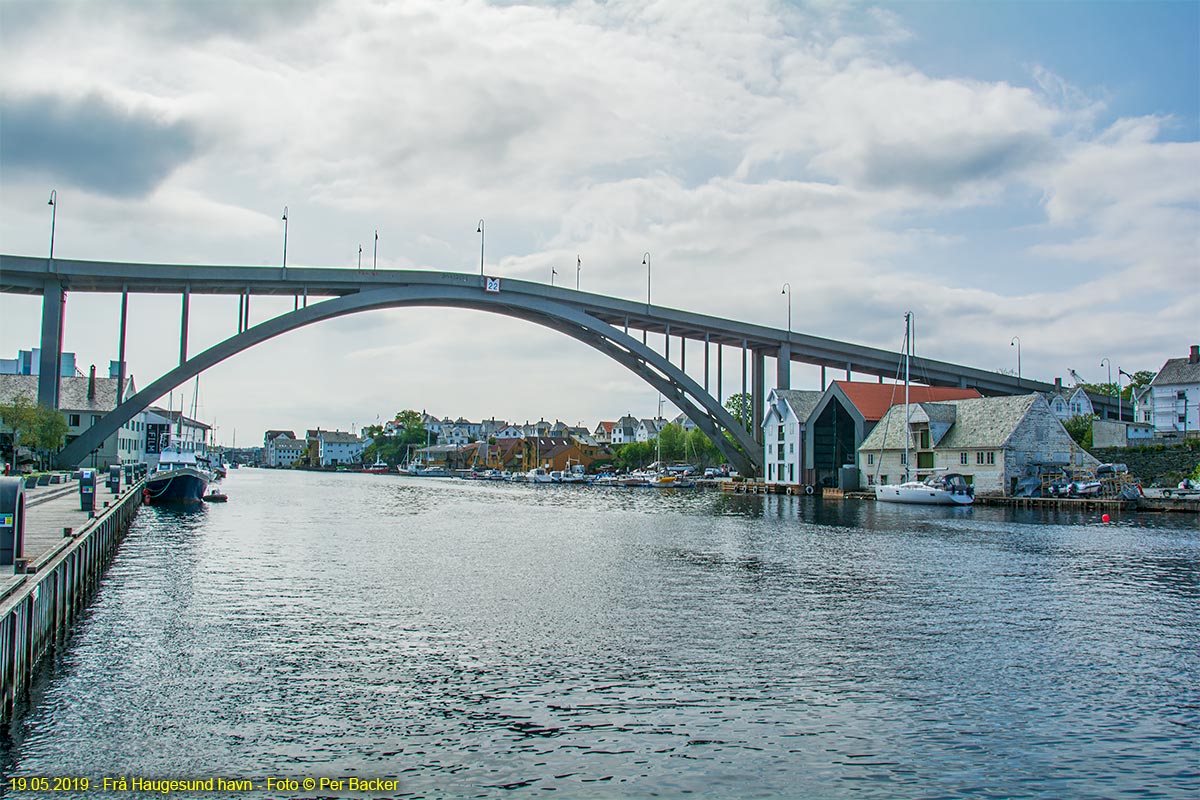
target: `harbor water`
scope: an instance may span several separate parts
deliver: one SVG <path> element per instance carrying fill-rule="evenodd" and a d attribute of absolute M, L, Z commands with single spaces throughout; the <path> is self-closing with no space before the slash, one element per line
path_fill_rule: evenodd
<path fill-rule="evenodd" d="M 927 508 L 704 492 L 530 486 L 384 476 L 241 469 L 223 483 L 230 502 L 189 512 L 142 508 L 92 605 L 40 675 L 25 712 L 0 743 L 5 792 L 13 775 L 109 778 L 252 780 L 257 788 L 236 796 L 298 797 L 339 792 L 267 791 L 266 778 L 394 779 L 396 788 L 352 796 L 468 797 L 558 795 L 572 797 L 1184 797 L 1200 789 L 1200 534 L 1195 517 L 1125 516 L 1103 525 L 1098 515 L 983 508 Z"/>

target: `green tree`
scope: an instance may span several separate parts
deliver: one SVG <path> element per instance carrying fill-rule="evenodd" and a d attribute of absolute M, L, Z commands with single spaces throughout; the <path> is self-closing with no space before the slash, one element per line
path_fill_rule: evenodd
<path fill-rule="evenodd" d="M 28 396 L 20 395 L 11 403 L 0 406 L 0 420 L 13 431 L 13 457 L 18 446 L 24 445 L 38 454 L 39 463 L 43 463 L 50 453 L 62 448 L 68 428 L 65 416 L 60 412 L 45 406 L 34 404 Z"/>
<path fill-rule="evenodd" d="M 1128 384 L 1122 390 L 1122 397 L 1127 400 L 1131 400 L 1135 391 L 1149 385 L 1153 381 L 1156 376 L 1156 372 L 1149 370 L 1139 370 L 1130 375 L 1126 372 L 1126 376 L 1130 379 Z"/>
<path fill-rule="evenodd" d="M 747 431 L 751 431 L 753 423 L 753 408 L 751 395 L 747 393 L 737 393 L 728 397 L 724 404 L 727 411 L 740 423 L 745 427 Z"/>
<path fill-rule="evenodd" d="M 658 441 L 658 450 L 664 462 L 677 462 L 685 459 L 685 452 L 686 434 L 681 425 L 674 423 L 669 423 L 659 430 Z"/>
<path fill-rule="evenodd" d="M 1076 442 L 1085 449 L 1090 449 L 1093 445 L 1093 425 L 1094 417 L 1090 415 L 1076 415 L 1065 421 L 1063 426 Z"/>
<path fill-rule="evenodd" d="M 710 438 L 697 427 L 687 435 L 687 448 L 691 454 L 691 459 L 697 466 L 705 467 L 720 463 L 723 459 L 722 455 Z"/>
<path fill-rule="evenodd" d="M 653 444 L 649 442 L 632 442 L 614 447 L 614 462 L 618 467 L 629 470 L 641 468 L 649 464 L 655 457 L 655 449 Z"/>

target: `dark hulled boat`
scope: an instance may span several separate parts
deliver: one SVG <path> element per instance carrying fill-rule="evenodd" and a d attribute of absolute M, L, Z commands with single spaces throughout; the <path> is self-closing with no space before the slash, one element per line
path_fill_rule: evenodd
<path fill-rule="evenodd" d="M 152 504 L 177 503 L 200 503 L 212 476 L 199 462 L 195 454 L 169 449 L 162 453 L 156 470 L 148 477 L 145 490 L 146 501 Z"/>

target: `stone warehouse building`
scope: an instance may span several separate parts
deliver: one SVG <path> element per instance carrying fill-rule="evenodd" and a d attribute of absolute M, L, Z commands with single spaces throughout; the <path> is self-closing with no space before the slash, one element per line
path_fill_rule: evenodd
<path fill-rule="evenodd" d="M 907 432 L 905 423 L 907 411 L 903 404 L 893 406 L 862 443 L 859 452 L 863 486 L 901 482 L 906 478 L 919 480 L 936 471 L 961 472 L 979 493 L 1012 494 L 1020 478 L 1036 474 L 1040 465 L 1094 468 L 1099 462 L 1075 443 L 1053 412 L 1044 395 L 1037 394 L 930 402 L 912 404 Z M 908 460 L 905 464 L 905 436 L 908 440 Z"/>

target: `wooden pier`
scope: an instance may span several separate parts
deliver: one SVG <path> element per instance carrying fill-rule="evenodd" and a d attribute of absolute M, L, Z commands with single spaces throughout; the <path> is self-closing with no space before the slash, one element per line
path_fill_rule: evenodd
<path fill-rule="evenodd" d="M 95 488 L 95 512 L 82 511 L 78 481 L 25 489 L 23 546 L 14 555 L 14 565 L 0 567 L 0 724 L 10 722 L 28 690 L 37 665 L 57 641 L 63 637 L 95 591 L 103 573 L 141 504 L 144 481 L 137 481 L 114 494 L 101 483 Z"/>

